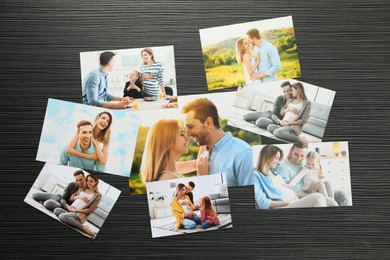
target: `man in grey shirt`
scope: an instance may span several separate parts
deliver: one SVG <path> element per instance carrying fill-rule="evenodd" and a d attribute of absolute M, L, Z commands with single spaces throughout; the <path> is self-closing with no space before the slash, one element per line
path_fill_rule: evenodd
<path fill-rule="evenodd" d="M 63 195 L 58 194 L 54 194 L 43 192 L 36 193 L 32 195 L 33 199 L 39 202 L 42 202 L 44 207 L 52 211 L 56 208 L 66 207 L 69 204 L 71 204 L 69 200 L 72 194 L 79 190 L 82 186 L 83 188 L 85 184 L 85 179 L 84 172 L 81 170 L 76 170 L 73 175 L 75 179 L 75 181 L 68 184 L 63 193 Z"/>
<path fill-rule="evenodd" d="M 260 111 L 252 112 L 248 113 L 243 116 L 244 120 L 245 120 L 249 122 L 254 122 L 258 127 L 266 129 L 269 124 L 273 124 L 277 123 L 278 119 L 280 120 L 284 117 L 280 114 L 282 108 L 285 104 L 291 97 L 291 85 L 289 81 L 286 81 L 281 84 L 281 86 L 283 93 L 282 95 L 278 96 L 274 103 L 273 107 L 273 111 Z"/>

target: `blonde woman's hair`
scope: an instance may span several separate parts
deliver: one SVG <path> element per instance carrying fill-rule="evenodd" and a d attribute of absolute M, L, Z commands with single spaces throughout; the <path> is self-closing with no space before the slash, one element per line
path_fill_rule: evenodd
<path fill-rule="evenodd" d="M 205 210 L 206 216 L 209 215 L 210 215 L 211 212 L 215 212 L 214 208 L 212 207 L 211 198 L 208 196 L 204 196 L 201 201 L 200 205 L 200 209 Z"/>
<path fill-rule="evenodd" d="M 94 126 L 93 128 L 95 128 L 98 121 L 101 115 L 106 114 L 110 119 L 110 120 L 106 128 L 100 132 L 98 136 L 94 138 L 100 142 L 104 144 L 108 144 L 110 142 L 111 128 L 110 128 L 112 124 L 112 116 L 110 112 L 105 111 L 100 113 L 95 117 Z"/>
<path fill-rule="evenodd" d="M 265 169 L 267 162 L 268 162 L 277 155 L 278 151 L 280 154 L 280 160 L 284 159 L 283 158 L 283 152 L 279 147 L 272 145 L 266 145 L 260 152 L 258 159 L 257 167 L 256 169 L 264 175 L 266 176 L 268 175 L 268 171 L 265 171 Z"/>
<path fill-rule="evenodd" d="M 306 159 L 306 160 L 309 159 L 317 160 L 315 161 L 318 163 L 319 167 L 319 177 L 320 179 L 324 178 L 324 176 L 320 162 L 320 156 L 317 152 L 311 151 L 307 154 Z"/>
<path fill-rule="evenodd" d="M 180 128 L 178 120 L 169 119 L 171 120 L 161 119 L 153 125 L 148 134 L 145 146 L 141 168 L 140 175 L 143 182 L 151 182 L 159 180 L 162 174 L 162 170 L 166 167 L 168 159 L 170 147 L 176 141 L 177 133 Z"/>
<path fill-rule="evenodd" d="M 242 62 L 243 64 L 243 59 L 245 52 L 244 47 L 243 49 L 244 43 L 244 38 L 239 38 L 241 39 L 237 40 L 235 48 L 236 52 L 236 58 L 237 62 L 241 64 Z"/>

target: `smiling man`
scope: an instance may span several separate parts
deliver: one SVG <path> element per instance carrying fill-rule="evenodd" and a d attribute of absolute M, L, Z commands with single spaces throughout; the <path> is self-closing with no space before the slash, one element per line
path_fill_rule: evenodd
<path fill-rule="evenodd" d="M 291 179 L 292 181 L 296 175 L 301 171 L 303 167 L 302 163 L 306 156 L 307 152 L 307 145 L 296 143 L 298 144 L 293 144 L 286 159 L 281 163 L 279 169 L 280 173 L 284 176 L 286 183 L 290 183 Z M 326 196 L 326 201 L 328 206 L 348 206 L 349 202 L 348 195 L 341 190 L 334 190 L 334 199 Z M 298 183 L 294 185 L 293 189 L 299 198 L 304 197 L 308 195 L 303 188 L 303 178 Z"/>
<path fill-rule="evenodd" d="M 77 125 L 77 132 L 78 140 L 75 149 L 80 152 L 87 154 L 92 155 L 96 154 L 96 149 L 92 142 L 93 132 L 93 127 L 91 122 L 86 120 L 81 120 Z M 62 153 L 60 157 L 60 164 L 84 169 L 88 170 L 103 171 L 105 167 L 97 161 L 83 158 L 76 156 L 68 154 L 67 151 L 68 146 L 66 146 Z"/>
<path fill-rule="evenodd" d="M 207 98 L 200 98 L 186 104 L 182 109 L 182 113 L 186 115 L 185 123 L 188 136 L 193 138 L 198 146 L 206 146 L 207 149 L 201 154 L 200 158 L 209 158 L 210 163 L 209 174 L 213 174 L 226 173 L 227 186 L 241 186 L 253 184 L 253 167 L 252 148 L 245 142 L 232 136 L 230 132 L 226 133 L 220 128 L 218 111 L 215 105 Z"/>

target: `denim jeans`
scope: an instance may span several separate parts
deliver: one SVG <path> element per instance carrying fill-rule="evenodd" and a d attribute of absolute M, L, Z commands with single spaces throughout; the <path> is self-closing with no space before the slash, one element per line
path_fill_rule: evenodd
<path fill-rule="evenodd" d="M 201 219 L 199 216 L 191 216 L 190 218 L 186 218 L 184 219 L 182 224 L 185 229 L 195 229 L 197 224 L 202 224 Z"/>
<path fill-rule="evenodd" d="M 203 221 L 202 228 L 205 229 L 215 226 L 213 225 L 215 224 L 211 224 L 206 221 L 204 223 Z"/>

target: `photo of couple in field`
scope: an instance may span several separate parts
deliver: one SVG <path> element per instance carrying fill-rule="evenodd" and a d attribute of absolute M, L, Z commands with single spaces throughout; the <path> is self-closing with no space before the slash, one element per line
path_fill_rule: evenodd
<path fill-rule="evenodd" d="M 260 84 L 273 81 L 291 78 L 296 78 L 301 76 L 300 66 L 293 24 L 291 16 L 279 18 L 210 28 L 200 30 L 200 35 L 208 88 L 208 90 L 212 90 L 242 86 L 250 84 Z"/>

